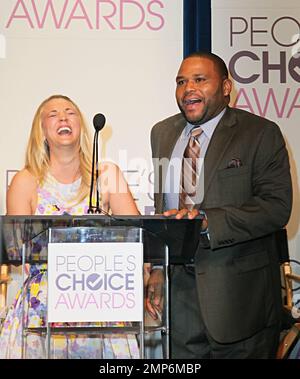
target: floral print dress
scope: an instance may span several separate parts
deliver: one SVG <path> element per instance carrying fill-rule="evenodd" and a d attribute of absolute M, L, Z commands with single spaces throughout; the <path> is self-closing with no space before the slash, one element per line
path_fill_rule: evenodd
<path fill-rule="evenodd" d="M 9 310 L 3 325 L 0 336 L 0 358 L 46 358 L 46 342 L 45 331 L 34 331 L 34 328 L 46 327 L 47 305 L 47 264 L 36 264 L 30 266 L 30 272 L 24 284 L 24 293 L 20 289 L 14 301 Z M 90 334 L 79 334 L 51 334 L 51 358 L 93 358 L 97 359 L 124 358 L 139 358 L 139 350 L 136 336 L 128 334 Z M 74 207 L 70 201 L 77 192 L 80 185 L 80 179 L 70 184 L 59 183 L 55 178 L 48 174 L 43 184 L 38 190 L 38 206 L 35 215 L 58 215 L 69 214 L 76 215 L 87 214 L 88 206 L 88 197 Z M 125 322 L 115 323 L 117 322 L 107 323 L 102 322 L 92 326 L 127 326 Z M 22 320 L 22 312 L 24 316 L 24 325 L 31 330 L 23 329 Z M 80 325 L 72 323 L 68 326 Z M 86 324 L 79 324 L 85 327 Z"/>

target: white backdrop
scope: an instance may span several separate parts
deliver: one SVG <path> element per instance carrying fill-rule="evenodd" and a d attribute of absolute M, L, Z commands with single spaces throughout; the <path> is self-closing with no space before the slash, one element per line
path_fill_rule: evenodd
<path fill-rule="evenodd" d="M 213 52 L 223 57 L 226 63 L 230 65 L 235 85 L 231 103 L 233 105 L 268 118 L 278 123 L 286 140 L 289 151 L 293 182 L 294 199 L 292 215 L 288 227 L 290 256 L 300 258 L 300 234 L 299 229 L 300 207 L 299 193 L 300 157 L 299 141 L 300 137 L 299 123 L 300 101 L 300 53 L 297 52 L 300 46 L 300 5 L 299 0 L 263 0 L 242 0 L 237 1 L 227 0 L 212 0 L 212 38 Z"/>
<path fill-rule="evenodd" d="M 99 112 L 103 113 L 107 119 L 106 127 L 101 133 L 100 148 L 102 157 L 114 160 L 126 173 L 127 178 L 137 199 L 140 210 L 144 213 L 144 207 L 152 205 L 151 193 L 150 147 L 149 134 L 152 124 L 178 111 L 174 97 L 175 87 L 175 76 L 182 57 L 182 0 L 0 0 L 0 126 L 1 130 L 0 153 L 0 212 L 5 214 L 5 199 L 6 187 L 15 171 L 23 167 L 25 150 L 34 112 L 42 100 L 53 94 L 60 93 L 69 96 L 78 104 L 92 128 L 92 117 Z"/>

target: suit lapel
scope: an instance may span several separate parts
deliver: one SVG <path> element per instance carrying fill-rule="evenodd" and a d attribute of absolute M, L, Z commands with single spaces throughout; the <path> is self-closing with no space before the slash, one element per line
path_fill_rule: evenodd
<path fill-rule="evenodd" d="M 222 159 L 233 137 L 236 132 L 236 128 L 234 127 L 236 123 L 236 117 L 233 111 L 228 107 L 223 117 L 220 121 L 215 130 L 212 137 L 210 142 L 205 156 L 204 171 L 204 178 L 205 194 L 208 192 L 211 182 Z M 204 198 L 205 201 L 205 195 Z"/>
<path fill-rule="evenodd" d="M 165 140 L 164 146 L 162 146 L 161 150 L 161 154 L 160 158 L 165 157 L 169 159 L 170 160 L 173 151 L 176 143 L 187 123 L 185 119 L 183 117 L 180 119 L 175 123 L 171 126 L 171 132 L 168 136 L 168 139 Z"/>

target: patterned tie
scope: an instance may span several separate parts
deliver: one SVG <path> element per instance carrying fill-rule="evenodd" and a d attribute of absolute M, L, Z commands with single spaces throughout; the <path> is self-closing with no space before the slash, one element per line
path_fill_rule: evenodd
<path fill-rule="evenodd" d="M 188 209 L 192 209 L 194 205 L 190 198 L 195 195 L 196 191 L 197 176 L 197 160 L 200 155 L 200 145 L 198 141 L 198 137 L 200 136 L 203 131 L 200 126 L 196 128 L 192 129 L 191 134 L 183 155 L 181 174 L 180 184 L 179 203 L 179 209 L 187 208 Z"/>

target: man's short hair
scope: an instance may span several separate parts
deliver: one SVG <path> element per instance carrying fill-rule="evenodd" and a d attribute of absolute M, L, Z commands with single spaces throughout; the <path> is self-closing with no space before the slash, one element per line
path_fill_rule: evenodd
<path fill-rule="evenodd" d="M 228 70 L 226 65 L 222 58 L 221 58 L 217 55 L 210 52 L 198 51 L 199 52 L 194 52 L 185 57 L 185 59 L 194 57 L 205 58 L 209 59 L 209 60 L 213 61 L 213 62 L 219 73 L 222 78 L 228 78 Z"/>

